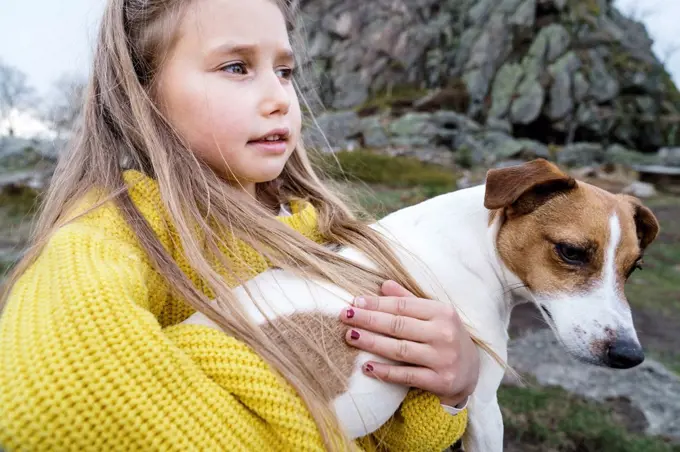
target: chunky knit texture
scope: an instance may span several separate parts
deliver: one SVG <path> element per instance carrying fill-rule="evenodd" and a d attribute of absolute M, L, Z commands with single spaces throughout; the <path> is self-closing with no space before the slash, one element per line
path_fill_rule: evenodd
<path fill-rule="evenodd" d="M 178 324 L 192 314 L 194 309 L 169 293 L 117 209 L 109 202 L 55 232 L 37 260 L 16 283 L 0 321 L 0 442 L 7 451 L 75 451 L 150 450 L 177 451 L 323 451 L 318 429 L 294 389 L 275 374 L 265 362 L 246 345 L 225 334 L 209 328 Z M 357 442 L 366 450 L 417 451 L 441 451 L 461 437 L 467 423 L 467 412 L 452 417 L 442 409 L 436 396 L 413 389 L 394 418 L 376 433 Z M 201 285 L 196 274 L 190 269 L 165 218 L 157 183 L 140 173 L 129 171 L 125 174 L 132 198 L 162 242 L 195 283 Z M 292 203 L 292 215 L 279 219 L 314 240 L 319 240 L 314 209 L 308 204 Z M 253 274 L 267 269 L 266 261 L 243 245 L 237 253 L 247 261 Z"/>

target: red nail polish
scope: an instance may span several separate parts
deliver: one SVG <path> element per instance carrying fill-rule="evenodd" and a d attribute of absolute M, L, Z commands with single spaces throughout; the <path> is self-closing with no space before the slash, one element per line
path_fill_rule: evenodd
<path fill-rule="evenodd" d="M 371 372 L 375 369 L 373 367 L 370 363 L 366 363 L 364 366 L 365 371 L 367 372 Z"/>
<path fill-rule="evenodd" d="M 352 330 L 350 335 L 351 339 L 356 340 L 360 338 L 360 335 L 358 331 L 354 330 Z"/>
<path fill-rule="evenodd" d="M 350 308 L 348 308 L 346 312 L 346 317 L 349 318 L 353 318 L 355 314 L 354 310 Z"/>

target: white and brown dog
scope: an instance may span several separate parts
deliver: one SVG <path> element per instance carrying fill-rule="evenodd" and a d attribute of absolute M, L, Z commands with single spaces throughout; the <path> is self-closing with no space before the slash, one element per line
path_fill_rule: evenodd
<path fill-rule="evenodd" d="M 508 325 L 512 308 L 522 302 L 535 302 L 569 354 L 589 363 L 616 368 L 631 368 L 644 360 L 624 291 L 624 283 L 641 261 L 643 251 L 656 237 L 659 227 L 655 216 L 634 197 L 613 194 L 573 179 L 549 162 L 540 159 L 521 165 L 488 171 L 485 185 L 445 194 L 388 215 L 373 226 L 390 240 L 402 264 L 434 300 L 454 303 L 467 325 L 503 359 L 507 359 Z M 395 413 L 409 388 L 383 382 L 363 375 L 360 365 L 368 360 L 389 361 L 346 345 L 344 341 L 345 327 L 339 323 L 338 313 L 352 301 L 352 295 L 330 284 L 308 281 L 283 270 L 268 270 L 245 284 L 264 309 L 269 319 L 285 315 L 314 328 L 320 318 L 337 325 L 335 337 L 325 337 L 333 361 L 346 371 L 346 380 L 338 382 L 336 396 L 331 402 L 348 436 L 355 438 L 373 432 Z M 480 379 L 469 404 L 469 423 L 463 442 L 467 452 L 495 452 L 503 449 L 503 423 L 496 395 L 505 370 L 494 359 L 481 351 Z M 243 287 L 234 289 L 255 320 L 267 327 L 267 320 L 253 304 Z M 372 265 L 370 258 L 349 247 L 339 253 L 366 265 Z M 220 328 L 205 316 L 197 312 L 184 322 Z"/>

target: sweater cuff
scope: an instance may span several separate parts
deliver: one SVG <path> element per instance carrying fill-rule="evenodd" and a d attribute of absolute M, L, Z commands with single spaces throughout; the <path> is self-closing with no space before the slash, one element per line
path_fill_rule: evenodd
<path fill-rule="evenodd" d="M 400 409 L 389 422 L 372 435 L 377 450 L 388 450 L 392 452 L 402 451 L 425 452 L 444 450 L 458 441 L 462 436 L 467 425 L 467 408 L 454 416 L 445 411 L 438 397 L 428 392 L 417 389 L 412 389 L 405 398 Z"/>

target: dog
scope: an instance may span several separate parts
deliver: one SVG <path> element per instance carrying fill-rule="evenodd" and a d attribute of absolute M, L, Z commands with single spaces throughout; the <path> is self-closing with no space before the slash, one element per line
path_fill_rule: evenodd
<path fill-rule="evenodd" d="M 432 299 L 454 303 L 467 325 L 503 361 L 507 360 L 508 326 L 512 308 L 523 301 L 536 304 L 568 353 L 587 363 L 614 368 L 632 368 L 645 360 L 623 289 L 628 276 L 640 265 L 643 252 L 657 236 L 660 227 L 652 211 L 631 195 L 616 195 L 574 179 L 544 158 L 519 165 L 488 171 L 485 184 L 444 194 L 392 213 L 371 226 L 387 237 L 400 261 Z M 280 269 L 271 269 L 234 290 L 254 319 L 266 329 L 279 316 L 287 316 L 308 328 L 322 321 L 336 326 L 325 329 L 331 357 L 347 378 L 338 382 L 332 405 L 347 436 L 355 438 L 374 432 L 395 413 L 410 388 L 380 381 L 362 374 L 361 365 L 368 360 L 392 362 L 346 345 L 338 315 L 353 300 L 353 295 L 327 282 L 314 282 Z M 465 451 L 494 452 L 503 450 L 503 421 L 496 395 L 506 368 L 480 348 L 480 371 L 478 384 L 468 403 L 468 426 L 462 442 Z M 349 259 L 372 267 L 371 259 L 350 246 L 337 251 Z M 183 322 L 221 329 L 206 316 L 198 312 Z M 258 310 L 248 295 L 248 290 L 264 309 Z M 270 327 L 269 334 L 279 334 Z"/>

